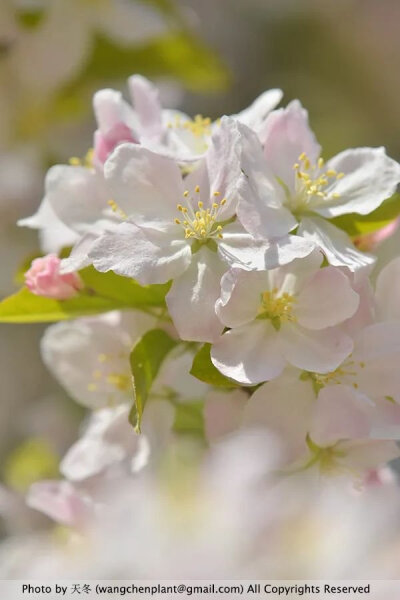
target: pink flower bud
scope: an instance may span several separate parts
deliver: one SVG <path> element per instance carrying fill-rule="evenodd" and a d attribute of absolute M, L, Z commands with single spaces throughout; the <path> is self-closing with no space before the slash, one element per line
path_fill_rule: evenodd
<path fill-rule="evenodd" d="M 77 273 L 72 273 L 60 274 L 60 266 L 61 260 L 55 255 L 50 254 L 43 257 L 38 258 L 33 261 L 30 268 L 25 274 L 25 279 L 26 285 L 31 292 L 37 295 L 60 300 L 68 299 L 76 295 L 83 286 L 82 281 Z"/>

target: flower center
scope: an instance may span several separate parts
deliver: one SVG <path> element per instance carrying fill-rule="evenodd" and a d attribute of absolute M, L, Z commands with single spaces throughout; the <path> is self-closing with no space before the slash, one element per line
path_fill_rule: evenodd
<path fill-rule="evenodd" d="M 341 459 L 345 458 L 347 454 L 346 450 L 340 446 L 340 442 L 328 447 L 322 447 L 318 445 L 307 434 L 306 442 L 311 454 L 311 458 L 307 464 L 306 468 L 310 467 L 318 463 L 321 473 L 331 473 L 336 471 L 347 470 L 341 466 L 340 463 Z"/>
<path fill-rule="evenodd" d="M 312 164 L 304 151 L 299 157 L 293 168 L 295 171 L 295 197 L 293 200 L 295 209 L 309 209 L 323 201 L 333 198 L 338 198 L 341 196 L 337 193 L 330 193 L 329 189 L 332 184 L 343 177 L 345 173 L 339 173 L 333 169 L 326 169 L 323 157 L 319 158 L 316 164 Z"/>
<path fill-rule="evenodd" d="M 85 167 L 89 169 L 93 169 L 93 165 L 94 149 L 90 148 L 82 159 L 78 157 L 71 157 L 69 160 L 69 164 L 72 166 L 81 166 Z"/>
<path fill-rule="evenodd" d="M 357 363 L 349 358 L 341 364 L 338 368 L 331 372 L 324 374 L 304 371 L 300 377 L 303 380 L 311 380 L 314 390 L 317 396 L 321 389 L 328 385 L 336 385 L 342 384 L 352 385 L 353 389 L 358 389 L 359 385 L 357 382 L 358 369 L 361 368 L 361 369 L 365 368 L 365 363 L 361 361 Z"/>
<path fill-rule="evenodd" d="M 296 301 L 295 297 L 285 292 L 279 295 L 278 289 L 275 288 L 271 291 L 266 291 L 261 294 L 261 301 L 258 312 L 258 318 L 266 318 L 271 320 L 274 327 L 275 327 L 278 331 L 282 322 L 295 322 L 296 318 L 293 312 L 293 306 Z"/>
<path fill-rule="evenodd" d="M 221 209 L 226 203 L 228 199 L 224 198 L 219 202 L 213 202 L 209 208 L 205 208 L 202 201 L 196 201 L 189 195 L 189 191 L 185 191 L 183 195 L 186 200 L 186 207 L 181 204 L 177 204 L 177 210 L 183 215 L 181 219 L 176 218 L 175 223 L 182 226 L 186 239 L 191 238 L 203 241 L 214 238 L 222 239 L 222 225 L 218 223 L 218 215 Z M 200 187 L 196 185 L 195 192 L 200 193 Z M 213 192 L 215 197 L 221 196 L 219 192 Z M 197 204 L 197 210 L 192 206 Z"/>
<path fill-rule="evenodd" d="M 99 368 L 96 368 L 92 373 L 92 380 L 87 387 L 88 391 L 95 392 L 102 388 L 103 390 L 105 384 L 110 386 L 121 392 L 129 392 L 131 389 L 131 375 L 127 372 L 114 370 L 115 360 L 127 359 L 127 354 L 122 352 L 116 355 L 102 353 L 97 356 L 97 360 L 99 364 Z M 110 405 L 112 405 L 112 398 L 110 395 Z"/>
<path fill-rule="evenodd" d="M 191 132 L 194 136 L 198 138 L 211 135 L 211 119 L 208 117 L 204 117 L 198 113 L 193 119 L 183 120 L 178 114 L 173 121 L 168 123 L 169 128 L 183 129 Z"/>

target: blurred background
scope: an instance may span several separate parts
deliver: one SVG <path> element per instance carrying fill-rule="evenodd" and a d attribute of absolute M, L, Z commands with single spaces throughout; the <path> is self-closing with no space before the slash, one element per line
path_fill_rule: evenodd
<path fill-rule="evenodd" d="M 113 87 L 126 92 L 126 77 L 139 72 L 159 84 L 164 105 L 183 109 L 186 113 L 215 117 L 240 111 L 265 89 L 279 87 L 284 91 L 284 104 L 296 97 L 310 110 L 311 124 L 324 148 L 325 158 L 347 147 L 385 145 L 392 157 L 400 159 L 400 137 L 397 129 L 400 118 L 400 38 L 398 34 L 400 3 L 396 0 L 146 0 L 0 0 L 0 228 L 0 296 L 6 296 L 18 287 L 13 276 L 26 257 L 40 251 L 36 233 L 15 226 L 17 219 L 34 213 L 41 199 L 45 172 L 52 163 L 67 162 L 70 156 L 83 156 L 91 145 L 95 125 L 91 109 L 91 97 L 96 88 Z M 0 329 L 1 400 L 0 405 L 0 475 L 10 489 L 24 491 L 33 480 L 54 474 L 58 458 L 75 437 L 82 413 L 47 374 L 40 358 L 39 341 L 43 330 L 42 326 L 2 325 Z"/>

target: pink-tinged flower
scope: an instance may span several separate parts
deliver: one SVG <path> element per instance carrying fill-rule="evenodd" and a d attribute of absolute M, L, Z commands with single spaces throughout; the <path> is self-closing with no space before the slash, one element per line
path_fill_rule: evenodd
<path fill-rule="evenodd" d="M 69 526 L 81 526 L 94 508 L 92 501 L 88 495 L 83 491 L 78 490 L 74 485 L 67 481 L 46 480 L 34 483 L 29 490 L 27 497 L 27 505 L 46 514 L 48 517 L 62 524 Z"/>
<path fill-rule="evenodd" d="M 265 238 L 272 218 L 292 220 L 292 228 L 298 227 L 297 234 L 314 241 L 323 251 L 330 264 L 337 266 L 347 266 L 352 270 L 374 262 L 374 258 L 357 250 L 346 233 L 328 220 L 348 213 L 369 214 L 381 205 L 384 200 L 393 194 L 400 180 L 400 165 L 386 155 L 384 148 L 362 148 L 345 150 L 326 162 L 320 155 L 321 148 L 309 126 L 307 113 L 298 101 L 292 101 L 287 108 L 274 111 L 266 119 L 264 129 L 257 138 L 250 129 L 239 123 L 242 139 L 242 167 L 244 175 L 237 215 L 248 232 L 258 238 Z"/>
<path fill-rule="evenodd" d="M 136 144 L 121 144 L 105 164 L 105 177 L 110 188 L 116 210 L 123 216 L 123 222 L 99 237 L 88 252 L 88 257 L 98 271 L 105 272 L 112 270 L 120 275 L 138 280 L 142 285 L 174 281 L 166 299 L 171 316 L 181 339 L 213 342 L 219 336 L 222 326 L 215 313 L 215 303 L 220 294 L 221 275 L 232 265 L 245 269 L 275 267 L 279 264 L 286 264 L 295 258 L 308 255 L 314 248 L 314 244 L 288 233 L 284 226 L 274 229 L 271 241 L 255 241 L 239 223 L 234 222 L 238 182 L 242 176 L 237 152 L 238 136 L 235 121 L 224 117 L 201 164 L 184 178 L 176 162 L 169 158 L 152 152 Z"/>
<path fill-rule="evenodd" d="M 50 254 L 36 259 L 32 262 L 30 269 L 25 274 L 25 279 L 26 285 L 30 291 L 36 295 L 42 296 L 59 300 L 65 300 L 73 297 L 82 289 L 83 283 L 78 274 L 74 273 L 61 274 L 60 269 L 61 259 L 54 255 Z"/>
<path fill-rule="evenodd" d="M 288 363 L 299 368 L 324 373 L 335 369 L 352 350 L 352 340 L 335 326 L 352 316 L 358 307 L 359 299 L 345 275 L 333 267 L 320 268 L 322 253 L 315 250 L 307 258 L 293 260 L 289 265 L 268 271 L 256 271 L 248 272 L 233 268 L 223 277 L 221 283 L 221 296 L 216 305 L 217 315 L 223 324 L 231 328 L 213 346 L 211 355 L 214 365 L 225 375 L 244 384 L 255 384 L 277 378 Z"/>

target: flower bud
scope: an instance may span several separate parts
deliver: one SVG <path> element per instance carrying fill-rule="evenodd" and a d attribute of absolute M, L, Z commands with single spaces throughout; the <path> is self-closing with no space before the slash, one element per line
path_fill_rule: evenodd
<path fill-rule="evenodd" d="M 43 257 L 38 258 L 33 261 L 30 268 L 25 274 L 25 279 L 26 285 L 31 292 L 37 295 L 60 300 L 68 299 L 76 295 L 83 286 L 82 281 L 77 273 L 72 273 L 60 274 L 60 267 L 61 260 L 54 255 L 50 254 Z"/>

